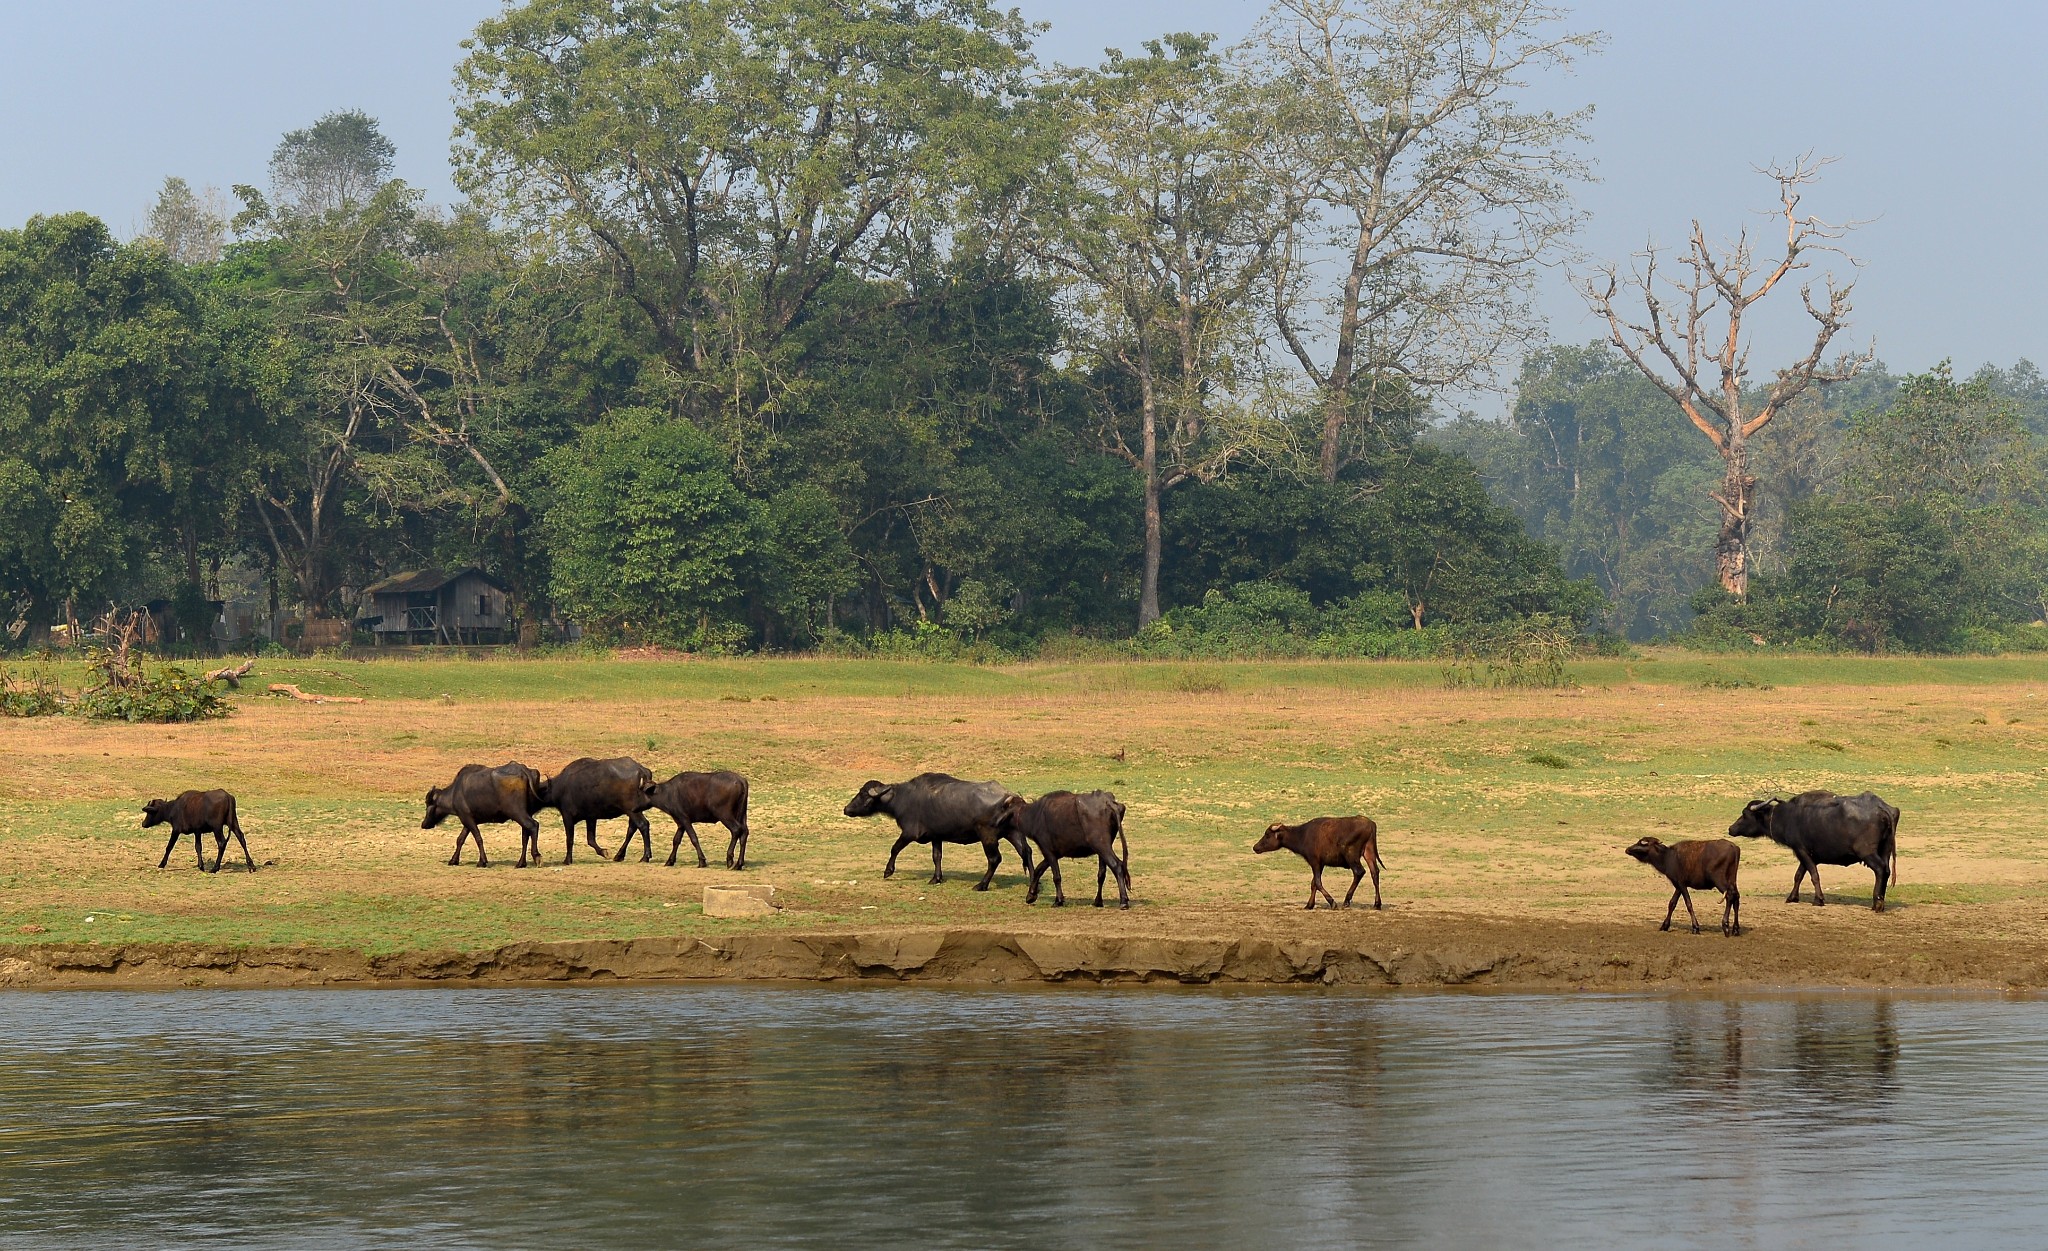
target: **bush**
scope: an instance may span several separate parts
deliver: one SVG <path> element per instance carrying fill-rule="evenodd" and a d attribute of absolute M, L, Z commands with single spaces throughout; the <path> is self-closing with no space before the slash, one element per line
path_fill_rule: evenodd
<path fill-rule="evenodd" d="M 45 674 L 20 674 L 10 669 L 0 672 L 0 715 L 25 718 L 53 715 L 63 711 L 63 693 L 55 679 Z"/>
<path fill-rule="evenodd" d="M 98 680 L 70 702 L 70 710 L 90 719 L 159 723 L 180 723 L 227 715 L 232 706 L 217 684 L 176 666 L 163 666 L 151 673 L 137 654 L 110 648 L 97 650 L 88 661 L 88 671 Z"/>
<path fill-rule="evenodd" d="M 1577 685 L 1564 666 L 1578 648 L 1579 638 L 1569 624 L 1547 614 L 1535 614 L 1523 620 L 1467 626 L 1453 631 L 1448 644 L 1444 678 L 1446 688 L 1487 687 L 1498 689 L 1566 689 Z"/>
<path fill-rule="evenodd" d="M 1282 657 L 1325 658 L 1430 658 L 1439 654 L 1445 632 L 1441 626 L 1418 631 L 1401 623 L 1407 615 L 1399 596 L 1370 590 L 1319 609 L 1303 591 L 1269 582 L 1252 582 L 1207 592 L 1201 605 L 1176 608 L 1139 632 L 1128 644 L 1129 652 L 1148 658 L 1231 659 Z"/>

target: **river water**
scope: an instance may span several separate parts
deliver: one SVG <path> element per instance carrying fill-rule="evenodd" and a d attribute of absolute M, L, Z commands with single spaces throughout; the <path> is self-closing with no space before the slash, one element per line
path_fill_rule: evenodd
<path fill-rule="evenodd" d="M 626 989 L 14 993 L 0 996 L 0 1243 L 7 1246 L 832 1247 L 1512 1247 L 2041 1245 L 2048 1232 L 2048 1002 L 1983 998 L 1550 996 L 699 987 Z"/>

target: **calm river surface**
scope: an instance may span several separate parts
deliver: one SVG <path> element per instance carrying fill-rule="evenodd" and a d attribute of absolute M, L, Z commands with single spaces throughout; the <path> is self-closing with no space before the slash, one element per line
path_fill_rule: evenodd
<path fill-rule="evenodd" d="M 1969 998 L 1477 996 L 713 988 L 0 994 L 0 1245 L 30 1246 L 951 1247 L 1508 1247 L 2041 1245 L 2048 1232 L 2048 1002 Z"/>

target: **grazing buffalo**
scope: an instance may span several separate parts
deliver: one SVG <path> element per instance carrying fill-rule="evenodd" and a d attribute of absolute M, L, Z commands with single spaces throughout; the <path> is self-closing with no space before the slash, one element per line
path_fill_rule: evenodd
<path fill-rule="evenodd" d="M 1370 871 L 1375 889 L 1374 910 L 1381 909 L 1379 870 L 1384 866 L 1377 853 L 1375 821 L 1363 816 L 1320 817 L 1296 826 L 1274 821 L 1252 849 L 1258 855 L 1285 848 L 1301 856 L 1311 868 L 1312 874 L 1307 910 L 1315 909 L 1318 890 L 1334 909 L 1338 906 L 1323 884 L 1321 875 L 1327 864 L 1351 868 L 1355 877 L 1343 905 L 1348 908 L 1364 876 Z"/>
<path fill-rule="evenodd" d="M 730 836 L 724 859 L 728 869 L 744 869 L 748 832 L 747 816 L 750 787 L 744 777 L 731 771 L 703 772 L 682 772 L 653 788 L 650 805 L 672 817 L 678 826 L 665 865 L 674 867 L 681 841 L 687 835 L 695 851 L 700 867 L 709 867 L 693 824 L 698 821 L 716 821 L 726 826 Z M 643 863 L 651 859 L 651 838 L 643 832 Z M 631 833 L 618 850 L 614 860 L 623 861 L 629 849 Z"/>
<path fill-rule="evenodd" d="M 602 760 L 583 758 L 572 761 L 542 785 L 540 806 L 556 808 L 562 816 L 565 830 L 565 864 L 573 863 L 575 825 L 584 824 L 587 845 L 602 858 L 607 854 L 595 838 L 596 821 L 624 816 L 628 821 L 627 841 L 636 833 L 648 837 L 651 829 L 642 813 L 652 805 L 653 774 L 635 759 L 621 757 Z"/>
<path fill-rule="evenodd" d="M 1884 911 L 1887 887 L 1896 877 L 1896 833 L 1899 811 L 1869 792 L 1847 797 L 1816 789 L 1785 800 L 1775 798 L 1750 802 L 1727 832 L 1734 837 L 1767 837 L 1793 851 L 1798 865 L 1788 902 L 1799 903 L 1803 878 L 1812 875 L 1816 907 L 1825 904 L 1817 869 L 1818 864 L 1867 866 L 1874 872 L 1873 911 Z"/>
<path fill-rule="evenodd" d="M 426 793 L 423 829 L 437 828 L 449 815 L 457 818 L 461 827 L 449 865 L 458 865 L 465 840 L 474 838 L 478 851 L 477 867 L 489 867 L 479 826 L 484 823 L 516 822 L 521 833 L 518 868 L 528 867 L 530 850 L 533 864 L 540 863 L 539 827 L 532 814 L 540 807 L 543 781 L 537 770 L 513 761 L 494 768 L 477 764 L 463 765 L 449 786 L 432 788 Z"/>
<path fill-rule="evenodd" d="M 180 838 L 188 833 L 193 836 L 198 868 L 208 872 L 204 858 L 202 833 L 211 832 L 216 839 L 216 860 L 210 872 L 220 871 L 230 831 L 242 850 L 249 869 L 254 872 L 256 867 L 239 824 L 235 799 L 228 791 L 216 789 L 207 791 L 188 790 L 172 800 L 152 799 L 144 807 L 143 829 L 167 823 L 172 830 L 159 864 L 160 869 L 167 866 L 168 856 Z"/>
<path fill-rule="evenodd" d="M 1013 844 L 1029 873 L 1034 863 L 1026 841 L 1007 817 L 1007 801 L 1018 798 L 996 782 L 967 782 L 942 773 L 925 773 L 902 783 L 886 784 L 874 779 L 865 783 L 843 809 L 848 817 L 891 816 L 899 826 L 900 835 L 892 848 L 882 876 L 893 876 L 899 853 L 912 842 L 931 844 L 933 857 L 932 884 L 943 883 L 942 845 L 981 843 L 987 859 L 987 871 L 973 889 L 986 892 L 1001 861 L 1000 840 Z"/>
<path fill-rule="evenodd" d="M 1098 859 L 1098 891 L 1094 905 L 1101 908 L 1106 875 L 1114 873 L 1118 882 L 1120 908 L 1130 908 L 1127 840 L 1123 831 L 1124 805 L 1110 792 L 1098 790 L 1081 795 L 1066 790 L 1050 792 L 1027 804 L 1018 797 L 1007 803 L 1007 819 L 1038 848 L 1040 859 L 1031 875 L 1025 903 L 1035 903 L 1044 871 L 1050 868 L 1055 887 L 1054 907 L 1065 903 L 1058 860 L 1093 856 Z M 1118 856 L 1118 842 L 1122 839 L 1123 855 Z"/>
<path fill-rule="evenodd" d="M 1718 889 L 1725 897 L 1720 929 L 1724 935 L 1740 936 L 1738 874 L 1741 847 L 1725 839 L 1681 841 L 1668 846 L 1652 836 L 1642 838 L 1624 853 L 1660 871 L 1675 887 L 1660 931 L 1668 931 L 1677 903 L 1683 898 L 1692 921 L 1692 933 L 1699 934 L 1701 930 L 1689 893 L 1690 889 Z"/>

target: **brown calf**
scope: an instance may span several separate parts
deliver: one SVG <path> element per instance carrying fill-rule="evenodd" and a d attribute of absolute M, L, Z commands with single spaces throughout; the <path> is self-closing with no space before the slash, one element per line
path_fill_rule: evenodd
<path fill-rule="evenodd" d="M 744 869 L 748 832 L 749 785 L 744 777 L 731 771 L 701 772 L 683 771 L 654 787 L 651 793 L 652 807 L 670 816 L 678 824 L 665 866 L 674 867 L 681 842 L 687 836 L 695 850 L 700 868 L 709 866 L 693 824 L 699 821 L 715 821 L 724 825 L 730 835 L 724 861 L 729 869 Z M 651 859 L 651 836 L 643 830 L 643 863 Z M 631 831 L 620 846 L 614 860 L 623 861 L 630 847 Z"/>
<path fill-rule="evenodd" d="M 169 854 L 181 837 L 189 833 L 193 836 L 198 866 L 202 871 L 219 872 L 230 831 L 240 845 L 249 869 L 254 872 L 256 867 L 238 822 L 235 799 L 228 791 L 216 789 L 208 791 L 186 791 L 173 800 L 152 799 L 145 804 L 142 826 L 147 828 L 160 824 L 170 824 L 171 834 L 159 863 L 159 869 L 166 867 Z M 204 859 L 202 833 L 214 833 L 217 846 L 216 862 L 209 871 Z"/>
<path fill-rule="evenodd" d="M 1677 903 L 1683 898 L 1692 919 L 1692 933 L 1699 934 L 1701 930 L 1688 890 L 1714 888 L 1725 895 L 1720 931 L 1729 936 L 1740 936 L 1738 874 L 1741 847 L 1727 839 L 1681 841 L 1668 846 L 1654 837 L 1643 837 L 1624 853 L 1659 870 L 1675 887 L 1661 930 L 1668 932 Z"/>
<path fill-rule="evenodd" d="M 1381 909 L 1379 876 L 1383 865 L 1376 848 L 1376 822 L 1364 816 L 1320 817 L 1296 826 L 1274 821 L 1252 849 L 1257 855 L 1285 848 L 1303 857 L 1312 872 L 1307 910 L 1315 909 L 1318 890 L 1334 909 L 1338 906 L 1321 881 L 1325 865 L 1349 867 L 1355 874 L 1343 906 L 1348 908 L 1364 876 L 1370 871 L 1375 890 L 1373 908 Z"/>

